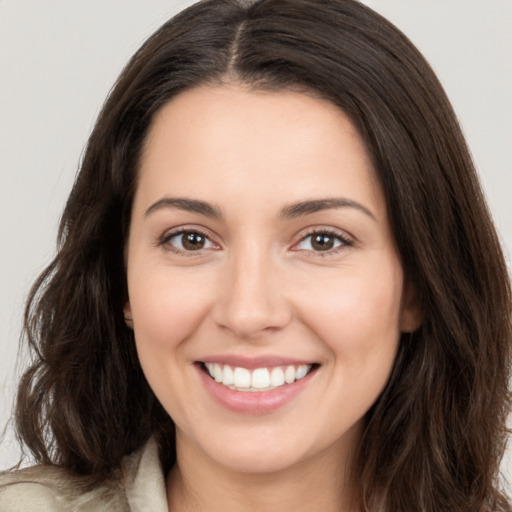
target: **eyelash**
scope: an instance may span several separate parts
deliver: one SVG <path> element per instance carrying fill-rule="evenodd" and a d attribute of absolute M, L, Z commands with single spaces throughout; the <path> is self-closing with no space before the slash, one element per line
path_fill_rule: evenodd
<path fill-rule="evenodd" d="M 305 249 L 291 249 L 295 251 L 313 252 L 317 256 L 324 257 L 334 255 L 346 248 L 354 245 L 354 240 L 345 233 L 331 229 L 311 228 L 311 230 L 302 235 L 299 241 L 295 243 L 293 248 L 315 235 L 323 235 L 331 238 L 340 243 L 333 248 L 323 251 L 317 251 Z M 165 248 L 173 253 L 188 257 L 196 256 L 202 253 L 206 249 L 190 250 L 185 250 L 177 248 L 170 244 L 170 240 L 181 235 L 190 234 L 196 234 L 202 236 L 212 244 L 216 244 L 211 239 L 210 235 L 200 229 L 195 228 L 181 228 L 177 231 L 173 231 L 162 236 L 158 244 L 160 246 L 166 246 Z"/>
<path fill-rule="evenodd" d="M 315 256 L 326 257 L 335 255 L 348 247 L 352 247 L 354 244 L 354 240 L 345 233 L 334 229 L 311 228 L 310 230 L 303 234 L 298 242 L 294 244 L 294 248 L 309 238 L 311 238 L 316 235 L 323 235 L 333 239 L 339 243 L 336 247 L 323 251 L 318 251 L 303 249 L 292 249 L 296 251 L 302 251 L 313 252 Z"/>
<path fill-rule="evenodd" d="M 169 232 L 163 235 L 158 244 L 159 245 L 176 254 L 187 257 L 192 257 L 202 253 L 204 249 L 200 249 L 193 251 L 189 251 L 177 248 L 170 244 L 170 242 L 172 239 L 181 235 L 189 234 L 193 234 L 200 235 L 213 244 L 214 242 L 211 241 L 211 237 L 206 232 L 195 227 L 193 228 L 181 228 L 175 231 Z"/>

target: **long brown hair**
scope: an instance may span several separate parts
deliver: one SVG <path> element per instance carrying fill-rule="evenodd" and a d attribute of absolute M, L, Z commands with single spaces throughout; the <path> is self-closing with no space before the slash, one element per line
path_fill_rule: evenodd
<path fill-rule="evenodd" d="M 150 436 L 157 436 L 166 469 L 174 463 L 173 423 L 150 390 L 138 362 L 132 331 L 125 326 L 122 309 L 127 296 L 123 256 L 141 149 L 155 112 L 181 91 L 204 84 L 235 80 L 255 88 L 311 90 L 336 104 L 352 119 L 364 140 L 385 193 L 392 227 L 407 278 L 415 287 L 423 318 L 421 327 L 411 335 L 403 335 L 394 369 L 386 388 L 367 415 L 367 421 L 353 475 L 365 511 L 511 511 L 498 486 L 499 466 L 506 439 L 505 421 L 510 404 L 508 385 L 511 356 L 511 291 L 503 255 L 465 142 L 451 107 L 433 71 L 408 39 L 384 18 L 354 0 L 205 0 L 187 9 L 162 26 L 133 57 L 120 76 L 95 125 L 61 221 L 58 254 L 32 288 L 26 310 L 25 332 L 34 354 L 33 364 L 25 373 L 18 391 L 16 419 L 20 438 L 39 462 L 58 465 L 100 479 L 119 466 L 122 457 L 143 445 Z"/>

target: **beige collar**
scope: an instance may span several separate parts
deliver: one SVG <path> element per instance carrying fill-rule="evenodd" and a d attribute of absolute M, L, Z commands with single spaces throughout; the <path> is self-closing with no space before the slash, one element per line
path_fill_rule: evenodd
<path fill-rule="evenodd" d="M 168 512 L 168 507 L 166 495 L 165 477 L 163 473 L 159 457 L 156 440 L 152 438 L 148 442 L 141 450 L 123 459 L 122 468 L 124 479 L 127 499 L 131 512 L 146 512 L 150 510 L 153 512 Z"/>

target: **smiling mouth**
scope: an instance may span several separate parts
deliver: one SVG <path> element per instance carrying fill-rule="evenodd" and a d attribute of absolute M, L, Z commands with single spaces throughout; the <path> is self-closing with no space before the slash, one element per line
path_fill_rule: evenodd
<path fill-rule="evenodd" d="M 234 367 L 226 364 L 210 363 L 201 362 L 200 364 L 203 371 L 218 383 L 232 390 L 246 392 L 259 392 L 270 391 L 283 386 L 286 386 L 302 379 L 318 368 L 318 364 L 289 365 L 283 366 L 255 368 L 251 370 L 241 367 Z"/>

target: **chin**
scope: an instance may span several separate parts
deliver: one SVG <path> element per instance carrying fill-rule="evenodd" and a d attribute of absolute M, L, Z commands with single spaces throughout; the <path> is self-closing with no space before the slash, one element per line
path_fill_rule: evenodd
<path fill-rule="evenodd" d="M 215 454 L 216 461 L 229 471 L 244 474 L 270 474 L 284 471 L 293 467 L 301 462 L 302 458 L 298 453 L 290 453 L 275 450 L 271 451 L 263 450 L 257 446 L 246 449 L 243 446 L 236 450 L 226 450 L 220 454 Z"/>

